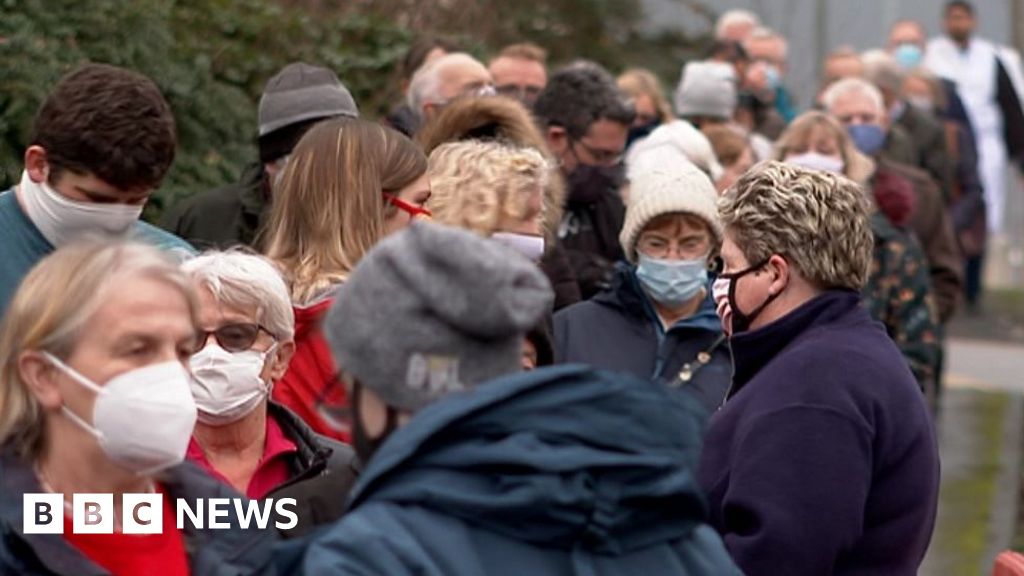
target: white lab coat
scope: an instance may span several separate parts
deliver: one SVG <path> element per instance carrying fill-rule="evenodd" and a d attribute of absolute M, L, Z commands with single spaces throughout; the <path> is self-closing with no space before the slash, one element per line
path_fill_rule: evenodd
<path fill-rule="evenodd" d="M 979 171 L 984 189 L 987 211 L 989 232 L 998 234 L 1003 231 L 1006 199 L 1006 175 L 1008 167 L 1007 151 L 1004 139 L 1003 116 L 997 101 L 997 71 L 996 60 L 1000 49 L 986 40 L 972 38 L 966 51 L 961 51 L 955 43 L 946 37 L 937 37 L 928 42 L 924 66 L 938 76 L 954 82 L 973 125 L 979 153 Z"/>

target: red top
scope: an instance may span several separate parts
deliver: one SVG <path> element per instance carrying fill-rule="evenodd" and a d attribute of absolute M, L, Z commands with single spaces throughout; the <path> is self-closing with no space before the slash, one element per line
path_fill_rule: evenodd
<path fill-rule="evenodd" d="M 275 383 L 272 394 L 273 399 L 291 409 L 317 433 L 351 444 L 349 424 L 343 414 L 348 406 L 348 400 L 343 386 L 336 379 L 337 370 L 321 330 L 320 325 L 334 298 L 328 298 L 308 307 L 295 307 L 295 352 L 290 362 L 289 368 L 284 377 Z M 335 426 L 330 425 L 318 407 L 318 400 L 322 401 L 322 406 L 328 410 Z"/>
<path fill-rule="evenodd" d="M 245 495 L 250 499 L 259 499 L 290 479 L 291 471 L 286 456 L 298 450 L 296 444 L 286 436 L 277 421 L 268 415 L 266 422 L 266 435 L 263 455 L 247 487 Z M 231 485 L 230 481 L 211 465 L 201 447 L 193 437 L 190 441 L 186 454 L 186 458 L 205 470 L 209 475 L 227 485 Z"/>
<path fill-rule="evenodd" d="M 108 534 L 73 534 L 73 520 L 69 514 L 65 514 L 64 538 L 74 547 L 91 560 L 116 576 L 136 576 L 142 574 L 158 574 L 170 576 L 188 576 L 190 572 L 182 535 L 176 527 L 176 511 L 160 486 L 156 489 L 163 494 L 163 534 L 142 535 L 118 533 Z"/>

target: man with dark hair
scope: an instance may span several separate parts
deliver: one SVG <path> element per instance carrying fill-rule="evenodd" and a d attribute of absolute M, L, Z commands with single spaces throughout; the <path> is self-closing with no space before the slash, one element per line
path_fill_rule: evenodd
<path fill-rule="evenodd" d="M 21 280 L 36 263 L 58 247 L 73 242 L 82 234 L 132 235 L 162 248 L 193 252 L 186 242 L 138 220 L 149 195 L 160 185 L 174 158 L 176 143 L 175 125 L 171 110 L 153 81 L 135 72 L 103 64 L 85 64 L 63 77 L 39 109 L 25 156 L 25 167 L 19 186 L 0 194 L 0 244 L 5 248 L 0 263 L 0 317 Z"/>
<path fill-rule="evenodd" d="M 560 240 L 567 251 L 578 279 L 583 297 L 588 298 L 608 286 L 614 264 L 625 257 L 617 240 L 623 223 L 624 209 L 618 190 L 624 181 L 622 155 L 635 112 L 608 72 L 596 64 L 586 62 L 572 65 L 554 74 L 534 105 L 534 111 L 545 133 L 552 154 L 560 160 L 569 191 L 565 213 L 559 232 Z"/>
<path fill-rule="evenodd" d="M 281 172 L 288 156 L 304 134 L 318 122 L 339 116 L 358 117 L 358 109 L 349 91 L 331 70 L 302 63 L 291 63 L 268 81 L 260 101 L 258 110 L 259 136 L 258 140 L 259 162 L 248 166 L 239 182 L 197 194 L 177 204 L 163 216 L 160 226 L 203 248 L 227 248 L 234 245 L 254 245 L 268 217 L 274 178 Z"/>
<path fill-rule="evenodd" d="M 1024 112 L 1011 75 L 1011 61 L 1005 58 L 1005 49 L 987 40 L 975 37 L 976 20 L 974 8 L 969 2 L 954 0 L 946 5 L 944 16 L 945 36 L 935 38 L 928 42 L 924 66 L 938 76 L 954 82 L 970 114 L 979 151 L 979 170 L 983 182 L 989 231 L 998 234 L 1005 230 L 1006 169 L 1009 160 L 1024 161 Z"/>
<path fill-rule="evenodd" d="M 530 109 L 533 105 L 547 83 L 547 73 L 546 69 L 547 53 L 543 48 L 531 43 L 522 43 L 506 46 L 490 62 L 488 67 L 499 93 L 517 99 Z"/>

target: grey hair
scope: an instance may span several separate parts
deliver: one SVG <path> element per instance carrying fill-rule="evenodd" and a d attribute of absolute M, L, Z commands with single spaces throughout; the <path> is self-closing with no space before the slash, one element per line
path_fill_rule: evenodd
<path fill-rule="evenodd" d="M 469 54 L 462 52 L 455 52 L 440 57 L 422 66 L 413 76 L 410 82 L 407 97 L 407 104 L 411 108 L 418 118 L 422 119 L 424 105 L 429 104 L 443 103 L 445 99 L 441 93 L 442 83 L 442 73 L 449 67 L 454 65 L 474 63 L 481 64 Z"/>
<path fill-rule="evenodd" d="M 906 74 L 892 55 L 882 49 L 875 49 L 864 52 L 861 57 L 864 68 L 864 75 L 866 79 L 883 91 L 892 94 L 899 94 Z"/>
<path fill-rule="evenodd" d="M 736 10 L 730 10 L 721 15 L 717 21 L 715 32 L 716 37 L 720 37 L 726 28 L 735 25 L 745 24 L 754 27 L 760 26 L 761 22 L 759 17 L 750 10 L 734 9 Z"/>
<path fill-rule="evenodd" d="M 206 252 L 182 264 L 182 269 L 192 281 L 208 289 L 218 302 L 241 311 L 255 310 L 255 320 L 281 342 L 291 341 L 294 337 L 294 314 L 287 286 L 280 273 L 270 261 L 264 257 L 237 249 L 226 251 L 212 251 Z"/>
<path fill-rule="evenodd" d="M 789 43 L 786 37 L 773 29 L 763 26 L 757 26 L 749 36 L 748 40 L 775 40 L 781 42 L 782 46 L 782 55 L 784 60 L 788 59 L 789 47 Z"/>
<path fill-rule="evenodd" d="M 868 81 L 862 78 L 846 78 L 833 83 L 824 93 L 821 99 L 823 104 L 827 110 L 831 111 L 838 100 L 848 95 L 855 94 L 862 95 L 870 99 L 879 113 L 884 113 L 885 109 L 884 100 L 881 93 L 877 87 Z"/>

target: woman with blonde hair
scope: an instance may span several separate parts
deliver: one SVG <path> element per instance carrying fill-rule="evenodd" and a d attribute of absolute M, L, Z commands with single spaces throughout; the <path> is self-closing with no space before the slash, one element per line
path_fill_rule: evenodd
<path fill-rule="evenodd" d="M 863 291 L 865 303 L 872 317 L 884 324 L 888 333 L 900 348 L 923 390 L 931 395 L 935 388 L 934 376 L 939 352 L 937 319 L 928 275 L 929 267 L 917 240 L 905 227 L 913 209 L 913 192 L 905 182 L 876 173 L 874 161 L 859 152 L 847 132 L 834 118 L 822 112 L 807 112 L 796 119 L 781 136 L 776 147 L 776 159 L 801 167 L 841 174 L 859 184 L 880 208 L 871 215 L 870 222 L 875 241 L 871 274 Z"/>
<path fill-rule="evenodd" d="M 334 290 L 344 281 L 365 254 L 383 237 L 407 226 L 413 218 L 431 215 L 424 205 L 431 195 L 426 173 L 426 157 L 415 143 L 392 129 L 364 120 L 344 118 L 322 122 L 306 133 L 295 148 L 279 181 L 265 240 L 265 254 L 279 266 L 288 284 L 295 311 L 295 353 L 287 373 L 275 384 L 273 399 L 291 409 L 310 425 L 315 432 L 345 441 L 350 441 L 343 387 L 332 385 L 337 372 L 318 326 L 333 300 Z"/>
<path fill-rule="evenodd" d="M 558 243 L 558 230 L 561 223 L 566 195 L 564 184 L 557 165 L 551 157 L 547 144 L 528 110 L 518 101 L 505 97 L 462 98 L 453 102 L 438 115 L 425 124 L 416 137 L 428 155 L 438 147 L 449 142 L 472 140 L 496 141 L 519 147 L 536 149 L 549 161 L 548 175 L 543 190 L 543 225 L 545 240 L 545 253 L 540 263 L 542 269 L 548 277 L 556 294 L 555 310 L 574 304 L 581 299 L 580 287 L 565 250 Z"/>
<path fill-rule="evenodd" d="M 550 176 L 550 164 L 539 150 L 493 141 L 469 140 L 439 145 L 430 156 L 428 167 L 432 191 L 428 205 L 437 222 L 464 229 L 500 242 L 532 261 L 539 263 L 545 253 L 544 218 L 544 191 Z M 546 325 L 540 325 L 527 335 L 523 352 L 523 367 L 529 369 L 553 362 L 553 349 Z"/>
<path fill-rule="evenodd" d="M 675 119 L 671 106 L 657 77 L 652 71 L 641 68 L 632 68 L 621 74 L 617 79 L 617 85 L 625 94 L 633 99 L 636 114 L 630 134 L 630 142 L 647 135 L 657 126 L 671 121 Z"/>
<path fill-rule="evenodd" d="M 231 498 L 238 495 L 190 465 L 181 465 L 198 415 L 186 366 L 196 344 L 197 303 L 188 281 L 175 264 L 151 247 L 119 241 L 83 240 L 59 249 L 38 264 L 24 280 L 8 308 L 0 337 L 0 522 L 0 573 L 53 575 L 112 574 L 271 574 L 270 548 L 276 538 L 273 530 L 242 530 L 234 519 L 227 530 L 200 530 L 186 522 L 180 529 L 175 522 L 177 499 Z M 113 509 L 100 512 L 109 519 L 108 533 L 86 534 L 75 531 L 72 520 L 73 494 L 111 494 Z M 162 501 L 162 522 L 156 534 L 129 533 L 121 518 L 133 518 L 126 495 L 153 494 Z M 27 533 L 22 522 L 25 494 L 55 494 L 59 503 L 49 508 L 52 527 L 64 536 Z M 155 509 L 140 513 L 137 505 L 134 516 L 154 520 Z"/>

